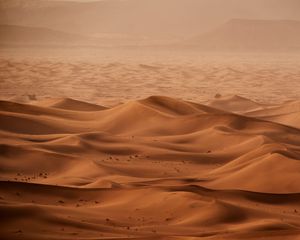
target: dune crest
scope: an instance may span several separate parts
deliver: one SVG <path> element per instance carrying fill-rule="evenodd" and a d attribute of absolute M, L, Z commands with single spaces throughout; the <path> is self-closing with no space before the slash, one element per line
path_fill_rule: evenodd
<path fill-rule="evenodd" d="M 106 107 L 94 104 L 84 102 L 68 98 L 63 98 L 61 99 L 55 99 L 45 100 L 40 104 L 43 106 L 45 106 L 53 108 L 68 110 L 81 111 L 100 111 L 106 109 Z"/>

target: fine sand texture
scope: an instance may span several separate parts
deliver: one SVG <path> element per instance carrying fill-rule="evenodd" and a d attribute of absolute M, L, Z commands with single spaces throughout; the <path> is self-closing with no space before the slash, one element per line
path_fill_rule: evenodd
<path fill-rule="evenodd" d="M 223 97 L 217 94 L 215 99 L 202 103 L 161 96 L 155 96 L 128 101 L 108 107 L 67 98 L 58 98 L 35 100 L 36 96 L 30 96 L 32 101 L 26 103 L 4 100 L 0 102 L 0 209 L 2 222 L 0 229 L 1 239 L 170 239 L 178 240 L 203 239 L 279 239 L 300 240 L 300 101 L 287 101 L 281 104 L 264 104 L 238 96 Z M 138 66 L 142 69 L 151 67 L 155 71 L 161 71 L 152 66 Z M 85 69 L 76 69 L 79 73 Z"/>

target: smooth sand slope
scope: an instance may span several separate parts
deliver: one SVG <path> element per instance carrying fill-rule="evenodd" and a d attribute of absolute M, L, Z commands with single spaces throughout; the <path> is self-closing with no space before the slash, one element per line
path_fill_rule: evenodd
<path fill-rule="evenodd" d="M 300 239 L 300 128 L 293 115 L 299 115 L 299 102 L 287 102 L 280 106 L 263 105 L 241 97 L 219 97 L 205 105 L 171 98 L 154 96 L 141 100 L 131 101 L 109 108 L 69 99 L 54 99 L 39 101 L 33 105 L 0 101 L 0 203 L 2 223 L 0 231 L 1 239 L 294 239 Z"/>

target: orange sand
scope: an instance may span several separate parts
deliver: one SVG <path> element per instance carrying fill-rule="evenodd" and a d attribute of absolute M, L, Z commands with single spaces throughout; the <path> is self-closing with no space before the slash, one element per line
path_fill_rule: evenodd
<path fill-rule="evenodd" d="M 68 99 L 61 99 L 38 101 L 34 105 L 0 101 L 0 169 L 1 173 L 0 204 L 2 221 L 0 231 L 2 239 L 294 239 L 300 239 L 300 137 L 299 122 L 294 120 L 299 114 L 299 101 L 287 102 L 282 105 L 263 105 L 238 96 L 217 98 L 205 105 L 166 97 L 155 96 L 141 100 L 131 101 L 109 108 Z"/>

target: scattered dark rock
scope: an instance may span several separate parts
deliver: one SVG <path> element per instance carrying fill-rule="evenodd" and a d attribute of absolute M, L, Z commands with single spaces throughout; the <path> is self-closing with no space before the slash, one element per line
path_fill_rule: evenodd
<path fill-rule="evenodd" d="M 221 94 L 217 93 L 215 96 L 216 99 L 221 98 L 223 96 Z"/>
<path fill-rule="evenodd" d="M 28 94 L 27 97 L 28 95 L 28 99 L 32 101 L 36 101 L 37 99 L 36 95 L 34 94 Z"/>

